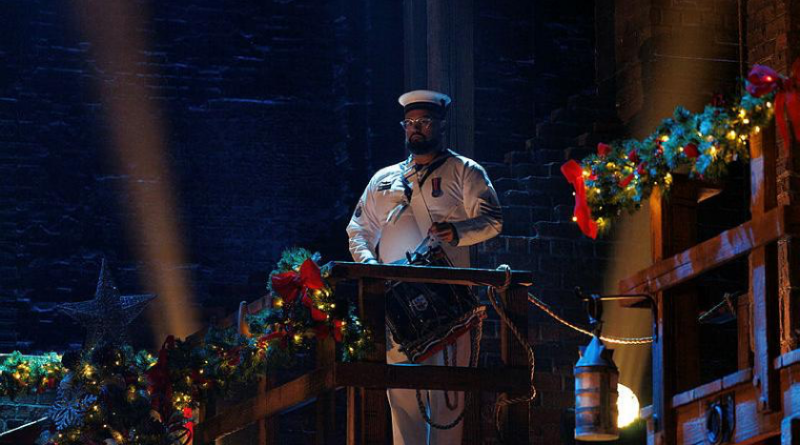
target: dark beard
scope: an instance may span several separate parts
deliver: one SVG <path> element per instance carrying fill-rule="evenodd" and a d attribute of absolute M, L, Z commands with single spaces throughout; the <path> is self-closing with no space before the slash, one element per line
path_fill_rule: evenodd
<path fill-rule="evenodd" d="M 417 155 L 422 155 L 431 153 L 436 151 L 439 147 L 440 141 L 437 139 L 431 139 L 417 138 L 413 141 L 406 140 L 406 147 L 412 154 Z"/>

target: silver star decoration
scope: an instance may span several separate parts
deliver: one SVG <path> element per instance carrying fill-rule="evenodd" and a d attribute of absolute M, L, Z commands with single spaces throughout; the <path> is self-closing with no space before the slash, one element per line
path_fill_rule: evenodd
<path fill-rule="evenodd" d="M 122 296 L 112 279 L 104 258 L 103 260 L 94 300 L 72 303 L 65 303 L 58 305 L 57 309 L 75 320 L 87 329 L 86 338 L 84 348 L 89 349 L 101 342 L 118 346 L 127 343 L 127 328 L 131 323 L 141 312 L 148 303 L 157 296 L 150 294 Z"/>

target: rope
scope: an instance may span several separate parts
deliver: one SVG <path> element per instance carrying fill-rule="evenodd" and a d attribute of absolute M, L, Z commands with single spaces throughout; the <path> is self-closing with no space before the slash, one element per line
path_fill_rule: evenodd
<path fill-rule="evenodd" d="M 528 301 L 536 306 L 558 322 L 576 331 L 589 336 L 595 335 L 590 331 L 574 324 L 566 320 L 558 315 L 545 303 L 532 294 L 528 292 Z M 605 342 L 616 344 L 631 345 L 638 345 L 649 344 L 653 342 L 653 337 L 642 337 L 624 338 L 601 335 L 599 338 Z"/>
<path fill-rule="evenodd" d="M 418 388 L 416 391 L 416 397 L 419 411 L 426 423 L 434 428 L 444 430 L 452 429 L 462 421 L 466 412 L 466 408 L 467 404 L 472 402 L 472 393 L 465 394 L 465 405 L 460 414 L 451 422 L 447 424 L 439 424 L 434 422 L 430 417 L 422 400 L 421 392 Z M 473 368 L 477 367 L 480 351 L 480 344 L 482 337 L 482 328 L 483 320 L 479 319 L 477 327 L 470 330 L 471 344 L 469 366 Z M 445 390 L 446 403 L 449 409 L 453 410 L 457 409 L 457 405 L 451 407 L 447 391 Z M 447 365 L 446 345 L 444 349 L 445 359 L 445 365 Z M 454 357 L 453 364 L 456 365 L 456 357 Z M 454 350 L 457 351 L 457 344 Z"/>
<path fill-rule="evenodd" d="M 500 394 L 495 405 L 495 426 L 498 432 L 501 433 L 501 412 L 504 407 L 517 403 L 526 403 L 531 401 L 538 395 L 534 384 L 535 366 L 535 359 L 533 350 L 525 335 L 524 337 L 510 319 L 502 306 L 497 300 L 496 291 L 505 292 L 511 285 L 511 267 L 503 263 L 496 269 L 505 272 L 505 278 L 502 286 L 487 285 L 487 294 L 491 304 L 502 320 L 508 327 L 515 337 L 526 350 L 528 357 L 531 372 L 530 377 L 531 390 L 529 395 L 508 399 L 505 393 Z M 592 332 L 567 321 L 554 312 L 548 305 L 530 293 L 528 293 L 528 301 L 532 303 L 557 321 L 572 329 L 589 336 L 594 336 Z M 649 344 L 653 342 L 653 337 L 624 338 L 600 336 L 601 340 L 609 343 L 633 345 Z"/>
<path fill-rule="evenodd" d="M 510 266 L 503 264 L 497 268 L 505 272 L 505 278 L 504 283 L 501 287 L 491 286 L 487 286 L 487 294 L 491 304 L 502 320 L 508 327 L 519 342 L 525 349 L 528 356 L 530 371 L 530 385 L 531 389 L 530 394 L 509 399 L 505 393 L 500 394 L 496 402 L 494 411 L 495 417 L 495 429 L 501 434 L 501 416 L 503 408 L 512 404 L 530 402 L 536 397 L 537 391 L 534 384 L 535 366 L 535 359 L 533 349 L 527 339 L 513 323 L 497 299 L 495 292 L 499 289 L 502 293 L 509 288 L 511 283 L 511 270 Z"/>

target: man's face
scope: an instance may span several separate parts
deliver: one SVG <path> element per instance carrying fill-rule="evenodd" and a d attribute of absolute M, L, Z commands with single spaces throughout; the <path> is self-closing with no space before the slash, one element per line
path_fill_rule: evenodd
<path fill-rule="evenodd" d="M 433 115 L 429 110 L 421 109 L 416 109 L 405 112 L 405 119 L 413 122 L 405 127 L 405 139 L 407 148 L 414 154 L 420 155 L 429 153 L 435 151 L 439 146 L 442 127 L 442 120 Z M 431 124 L 425 124 L 429 120 Z"/>

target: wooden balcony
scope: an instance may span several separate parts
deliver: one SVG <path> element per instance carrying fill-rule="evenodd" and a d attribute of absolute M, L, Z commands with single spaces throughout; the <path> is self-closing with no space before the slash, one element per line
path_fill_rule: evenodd
<path fill-rule="evenodd" d="M 443 283 L 482 286 L 488 285 L 501 286 L 506 278 L 505 273 L 496 270 L 366 264 L 338 262 L 331 264 L 331 279 L 335 284 L 347 280 L 358 280 L 359 316 L 373 332 L 374 352 L 363 361 L 356 363 L 337 363 L 335 356 L 335 345 L 330 338 L 317 344 L 314 370 L 282 385 L 269 387 L 265 378 L 253 396 L 205 417 L 196 427 L 195 444 L 212 444 L 218 439 L 254 424 L 258 425 L 258 444 L 280 443 L 276 431 L 276 416 L 295 407 L 313 402 L 316 406 L 316 443 L 334 444 L 337 413 L 334 404 L 337 391 L 342 391 L 347 398 L 346 423 L 346 444 L 383 444 L 391 442 L 391 428 L 385 389 L 391 388 L 464 390 L 478 395 L 483 391 L 507 393 L 510 397 L 527 394 L 530 389 L 530 372 L 525 351 L 504 325 L 501 331 L 501 367 L 485 368 L 470 368 L 387 365 L 385 359 L 385 322 L 384 289 L 386 280 L 431 283 Z M 502 294 L 502 300 L 509 315 L 524 333 L 527 329 L 527 287 L 532 281 L 531 273 L 526 271 L 511 271 L 511 287 Z M 526 444 L 529 436 L 529 404 L 516 404 L 507 410 L 503 427 L 505 437 L 514 437 L 514 443 Z M 464 421 L 464 444 L 480 443 L 482 435 L 479 407 L 469 403 Z M 252 313 L 263 309 L 266 302 L 263 298 L 248 305 Z M 222 325 L 231 325 L 234 319 L 231 315 Z"/>

